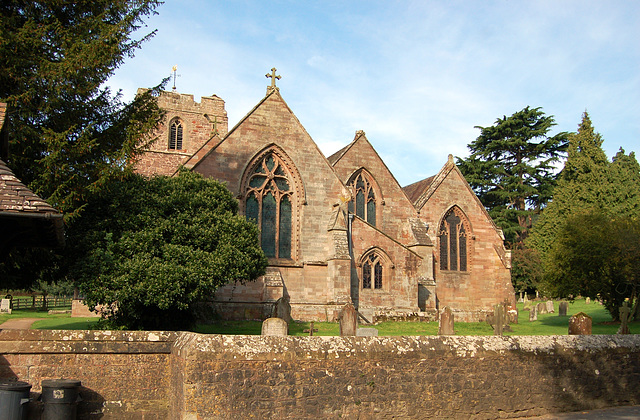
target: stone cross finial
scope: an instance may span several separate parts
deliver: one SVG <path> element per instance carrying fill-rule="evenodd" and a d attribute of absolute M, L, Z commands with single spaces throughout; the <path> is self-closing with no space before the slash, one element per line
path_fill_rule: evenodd
<path fill-rule="evenodd" d="M 280 80 L 281 78 L 281 76 L 276 74 L 277 69 L 275 67 L 271 69 L 271 73 L 267 73 L 265 76 L 268 78 L 271 78 L 271 84 L 269 88 L 271 90 L 276 89 L 276 80 Z"/>

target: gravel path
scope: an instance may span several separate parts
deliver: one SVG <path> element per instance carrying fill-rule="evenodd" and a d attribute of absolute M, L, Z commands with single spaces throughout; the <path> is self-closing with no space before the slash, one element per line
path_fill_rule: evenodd
<path fill-rule="evenodd" d="M 0 329 L 30 329 L 31 325 L 40 318 L 20 318 L 18 319 L 11 319 L 6 321 L 0 325 Z"/>

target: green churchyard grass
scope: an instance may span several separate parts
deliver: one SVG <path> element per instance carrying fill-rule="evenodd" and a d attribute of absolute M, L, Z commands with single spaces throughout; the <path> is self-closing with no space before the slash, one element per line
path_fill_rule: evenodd
<path fill-rule="evenodd" d="M 603 306 L 597 303 L 586 304 L 585 300 L 578 300 L 569 303 L 567 316 L 559 317 L 558 312 L 558 301 L 554 301 L 554 313 L 546 314 L 538 314 L 538 321 L 529 322 L 529 311 L 524 311 L 522 302 L 518 304 L 519 314 L 519 323 L 511 325 L 513 332 L 505 332 L 505 335 L 567 335 L 569 316 L 579 312 L 585 312 L 593 318 L 592 334 L 616 334 L 620 323 L 612 323 L 610 316 Z M 32 325 L 31 329 L 58 329 L 81 330 L 94 328 L 99 318 L 71 318 L 70 314 L 50 314 L 44 311 L 16 310 L 11 314 L 0 314 L 0 324 L 8 319 L 25 318 L 41 318 Z M 380 336 L 403 336 L 438 335 L 438 322 L 396 322 L 390 321 L 368 326 L 378 329 Z M 262 325 L 261 321 L 219 321 L 214 323 L 198 325 L 193 331 L 204 334 L 229 334 L 260 335 Z M 473 323 L 455 322 L 455 334 L 460 335 L 492 335 L 493 331 L 486 322 L 477 322 Z M 314 336 L 339 336 L 339 324 L 330 322 L 314 322 Z M 289 325 L 289 334 L 293 336 L 308 336 L 309 322 L 294 322 Z M 631 333 L 640 333 L 640 321 L 636 320 L 630 324 Z"/>

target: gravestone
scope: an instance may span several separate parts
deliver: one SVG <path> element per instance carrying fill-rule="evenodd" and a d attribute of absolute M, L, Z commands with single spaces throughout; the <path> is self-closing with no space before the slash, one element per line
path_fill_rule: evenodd
<path fill-rule="evenodd" d="M 536 305 L 537 313 L 539 314 L 543 314 L 547 313 L 547 306 L 545 302 L 540 302 Z"/>
<path fill-rule="evenodd" d="M 505 320 L 504 307 L 499 304 L 494 307 L 494 323 L 493 327 L 494 331 L 494 335 L 503 335 L 504 321 Z"/>
<path fill-rule="evenodd" d="M 291 312 L 291 306 L 289 302 L 289 297 L 281 297 L 275 302 L 273 310 L 272 317 L 282 318 L 284 321 L 288 323 L 292 321 Z"/>
<path fill-rule="evenodd" d="M 585 304 L 590 304 L 591 302 L 591 300 L 588 296 L 585 300 Z"/>
<path fill-rule="evenodd" d="M 529 319 L 530 323 L 532 321 L 537 321 L 537 306 L 535 305 L 530 308 Z"/>
<path fill-rule="evenodd" d="M 313 336 L 314 331 L 315 332 L 318 332 L 318 329 L 316 328 L 314 328 L 314 321 L 311 321 L 310 324 L 310 328 L 308 329 L 304 329 L 303 332 L 309 333 L 309 336 Z"/>
<path fill-rule="evenodd" d="M 357 328 L 358 322 L 358 313 L 352 303 L 348 303 L 342 308 L 339 319 L 340 321 L 340 336 L 355 336 Z"/>
<path fill-rule="evenodd" d="M 559 316 L 567 316 L 568 306 L 569 306 L 568 302 L 564 301 L 561 301 L 559 304 Z"/>
<path fill-rule="evenodd" d="M 288 324 L 282 318 L 272 317 L 274 318 L 269 318 L 262 322 L 262 326 L 261 335 L 266 336 L 288 336 Z"/>
<path fill-rule="evenodd" d="M 554 304 L 553 301 L 549 300 L 546 303 L 546 307 L 547 313 L 553 313 L 555 312 L 554 308 Z"/>
<path fill-rule="evenodd" d="M 358 328 L 356 332 L 356 336 L 377 337 L 378 335 L 378 330 L 375 328 Z"/>
<path fill-rule="evenodd" d="M 525 303 L 529 302 L 528 296 L 526 292 L 524 295 L 524 297 L 523 302 Z"/>
<path fill-rule="evenodd" d="M 519 313 L 517 309 L 518 308 L 514 309 L 509 309 L 507 312 L 507 322 L 510 324 L 518 324 Z"/>
<path fill-rule="evenodd" d="M 0 313 L 6 313 L 10 314 L 12 313 L 11 306 L 11 300 L 9 299 L 2 299 L 0 302 Z"/>
<path fill-rule="evenodd" d="M 454 315 L 452 311 L 449 307 L 445 307 L 440 314 L 439 321 L 439 326 L 438 335 L 455 335 L 454 326 Z"/>
<path fill-rule="evenodd" d="M 619 308 L 620 319 L 621 323 L 619 328 L 616 334 L 630 334 L 628 323 L 630 317 L 631 311 L 627 301 L 625 301 L 622 307 Z"/>
<path fill-rule="evenodd" d="M 580 312 L 570 317 L 569 321 L 568 334 L 571 335 L 591 335 L 592 331 L 592 320 L 590 316 L 582 312 Z"/>
<path fill-rule="evenodd" d="M 523 296 L 523 292 L 519 292 L 519 296 L 518 303 L 523 303 L 524 301 Z"/>

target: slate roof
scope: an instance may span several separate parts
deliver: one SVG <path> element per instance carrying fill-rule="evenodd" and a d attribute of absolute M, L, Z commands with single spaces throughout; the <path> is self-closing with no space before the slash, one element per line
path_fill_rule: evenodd
<path fill-rule="evenodd" d="M 427 178 L 404 187 L 403 186 L 403 190 L 411 202 L 415 205 L 417 201 L 420 197 L 427 189 L 433 181 L 435 177 L 435 175 Z"/>

